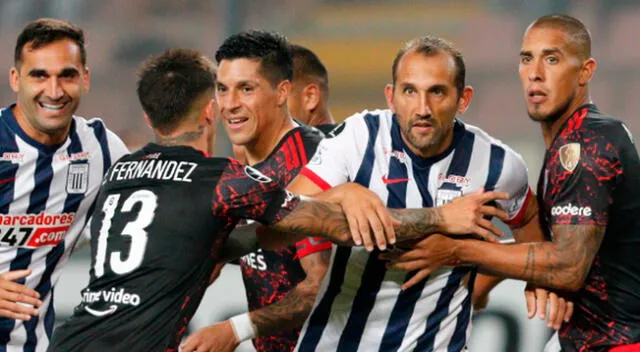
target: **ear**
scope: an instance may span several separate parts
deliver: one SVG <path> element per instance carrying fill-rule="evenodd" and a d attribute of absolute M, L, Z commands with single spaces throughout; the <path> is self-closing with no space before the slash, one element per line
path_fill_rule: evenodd
<path fill-rule="evenodd" d="M 303 107 L 305 110 L 310 112 L 315 110 L 319 106 L 321 98 L 321 91 L 319 86 L 315 83 L 309 83 L 303 88 L 302 93 Z"/>
<path fill-rule="evenodd" d="M 154 129 L 150 120 L 149 115 L 148 117 L 147 113 L 143 113 L 144 118 L 148 126 L 153 130 L 154 130 Z"/>
<path fill-rule="evenodd" d="M 206 104 L 203 109 L 203 112 L 202 112 L 206 125 L 210 126 L 214 126 L 217 122 L 217 105 L 215 101 L 215 99 L 210 99 Z"/>
<path fill-rule="evenodd" d="M 394 113 L 395 113 L 394 102 L 394 85 L 388 83 L 385 87 L 384 93 L 388 108 Z"/>
<path fill-rule="evenodd" d="M 474 94 L 474 89 L 470 86 L 465 86 L 463 89 L 462 95 L 459 99 L 457 112 L 462 115 L 468 108 L 472 99 Z"/>
<path fill-rule="evenodd" d="M 10 86 L 12 90 L 16 93 L 18 92 L 19 88 L 19 73 L 17 68 L 13 66 L 10 70 L 9 75 Z"/>
<path fill-rule="evenodd" d="M 292 86 L 291 82 L 288 80 L 283 80 L 278 84 L 276 88 L 277 98 L 277 106 L 281 106 L 285 104 L 290 94 Z"/>
<path fill-rule="evenodd" d="M 84 93 L 85 93 L 89 92 L 91 84 L 91 76 L 89 68 L 86 65 L 83 71 L 84 79 Z"/>
<path fill-rule="evenodd" d="M 595 71 L 597 67 L 597 63 L 595 59 L 591 58 L 589 58 L 583 62 L 580 72 L 579 85 L 582 86 L 587 85 L 595 72 Z"/>

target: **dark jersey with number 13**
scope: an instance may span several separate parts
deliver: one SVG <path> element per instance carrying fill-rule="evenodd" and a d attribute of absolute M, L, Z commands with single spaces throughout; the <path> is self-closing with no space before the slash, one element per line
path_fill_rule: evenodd
<path fill-rule="evenodd" d="M 242 165 L 230 159 L 209 158 L 191 147 L 166 147 L 150 144 L 141 150 L 118 161 L 106 174 L 97 201 L 91 227 L 91 262 L 89 286 L 81 292 L 83 301 L 75 308 L 73 316 L 53 334 L 51 351 L 177 351 L 180 340 L 207 287 L 209 276 L 220 255 L 220 250 L 229 233 L 239 219 L 254 219 L 267 225 L 279 221 L 297 204 L 297 200 L 257 170 Z"/>

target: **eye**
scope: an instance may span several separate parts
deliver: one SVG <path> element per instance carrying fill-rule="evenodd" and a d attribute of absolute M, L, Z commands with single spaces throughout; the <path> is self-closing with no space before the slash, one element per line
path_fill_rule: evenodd
<path fill-rule="evenodd" d="M 444 89 L 440 88 L 434 88 L 431 92 L 432 94 L 437 95 L 444 95 L 445 92 Z"/>
<path fill-rule="evenodd" d="M 225 86 L 218 84 L 216 87 L 216 91 L 220 93 L 225 92 L 226 92 L 227 88 Z"/>
<path fill-rule="evenodd" d="M 243 86 L 242 88 L 242 92 L 245 93 L 249 93 L 255 90 L 254 89 L 254 88 L 250 86 Z"/>
<path fill-rule="evenodd" d="M 532 58 L 529 56 L 521 56 L 520 58 L 520 62 L 524 64 L 531 62 Z"/>
<path fill-rule="evenodd" d="M 546 58 L 546 61 L 551 64 L 555 64 L 559 62 L 559 59 L 558 58 L 553 56 L 550 56 Z"/>
<path fill-rule="evenodd" d="M 413 94 L 415 93 L 415 89 L 412 87 L 406 87 L 403 89 L 403 93 L 408 94 Z"/>

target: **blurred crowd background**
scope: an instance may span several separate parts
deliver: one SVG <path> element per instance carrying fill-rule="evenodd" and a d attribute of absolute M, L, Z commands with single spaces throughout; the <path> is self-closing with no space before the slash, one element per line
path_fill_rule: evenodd
<path fill-rule="evenodd" d="M 411 38 L 431 34 L 446 38 L 462 50 L 467 66 L 467 83 L 475 88 L 475 96 L 468 111 L 462 118 L 465 122 L 477 125 L 508 144 L 523 155 L 529 166 L 531 183 L 535 184 L 544 151 L 539 129 L 526 115 L 523 96 L 517 73 L 518 57 L 523 31 L 532 20 L 542 15 L 560 12 L 570 14 L 582 20 L 591 31 L 593 42 L 592 52 L 599 64 L 591 86 L 591 97 L 600 108 L 625 122 L 635 136 L 640 134 L 640 45 L 635 41 L 640 28 L 640 0 L 390 0 L 278 0 L 262 1 L 240 0 L 1 0 L 0 5 L 0 45 L 5 48 L 5 54 L 0 56 L 0 66 L 8 72 L 13 63 L 13 51 L 16 37 L 26 22 L 39 17 L 55 17 L 67 19 L 83 28 L 88 39 L 88 62 L 92 75 L 91 92 L 83 98 L 78 114 L 87 117 L 99 116 L 134 150 L 151 139 L 150 130 L 145 126 L 135 92 L 136 71 L 140 62 L 148 56 L 173 47 L 195 48 L 213 56 L 217 47 L 226 36 L 241 30 L 255 28 L 280 31 L 293 42 L 304 45 L 315 51 L 327 66 L 330 77 L 330 106 L 334 117 L 339 121 L 363 109 L 386 108 L 382 89 L 391 78 L 391 63 L 398 49 Z M 230 147 L 221 127 L 216 154 L 230 155 Z M 5 83 L 0 86 L 0 98 L 6 106 L 14 100 L 14 94 Z M 73 260 L 86 270 L 86 255 Z M 75 305 L 80 298 L 76 290 L 69 299 Z M 72 281 L 81 288 L 87 281 L 81 282 Z M 236 285 L 240 282 L 232 279 L 228 285 Z M 512 333 L 506 323 L 507 336 Z M 500 343 L 509 350 L 508 343 Z"/>

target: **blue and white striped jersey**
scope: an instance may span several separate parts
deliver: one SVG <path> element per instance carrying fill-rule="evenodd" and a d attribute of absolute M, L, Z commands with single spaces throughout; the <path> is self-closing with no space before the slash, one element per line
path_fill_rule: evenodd
<path fill-rule="evenodd" d="M 302 330 L 296 351 L 460 351 L 464 349 L 470 332 L 471 296 L 475 271 L 471 267 L 442 268 L 421 283 L 405 291 L 400 287 L 413 273 L 385 269 L 385 263 L 378 259 L 378 251 L 370 253 L 361 247 L 346 247 L 338 246 L 334 250 L 331 265 L 313 309 Z M 481 188 L 506 192 L 513 196 L 508 200 L 499 202 L 515 226 L 523 214 L 523 205 L 530 194 L 526 166 L 520 156 L 508 147 L 476 127 L 455 120 L 453 143 L 442 155 L 429 158 L 418 157 L 403 143 L 398 123 L 390 110 L 365 111 L 347 119 L 323 140 L 314 156 L 302 173 L 324 189 L 348 182 L 356 182 L 374 191 L 391 208 L 416 208 L 438 206 L 464 194 L 471 193 Z"/>
<path fill-rule="evenodd" d="M 39 292 L 43 304 L 39 309 L 40 315 L 32 318 L 27 322 L 0 317 L 0 351 L 46 351 L 54 324 L 53 290 L 61 269 L 78 239 L 88 219 L 104 173 L 115 161 L 128 152 L 123 142 L 103 125 L 102 119 L 88 120 L 74 116 L 68 138 L 58 146 L 46 146 L 30 138 L 19 126 L 12 111 L 13 105 L 0 110 L 0 272 L 31 268 L 32 274 L 19 282 Z"/>

